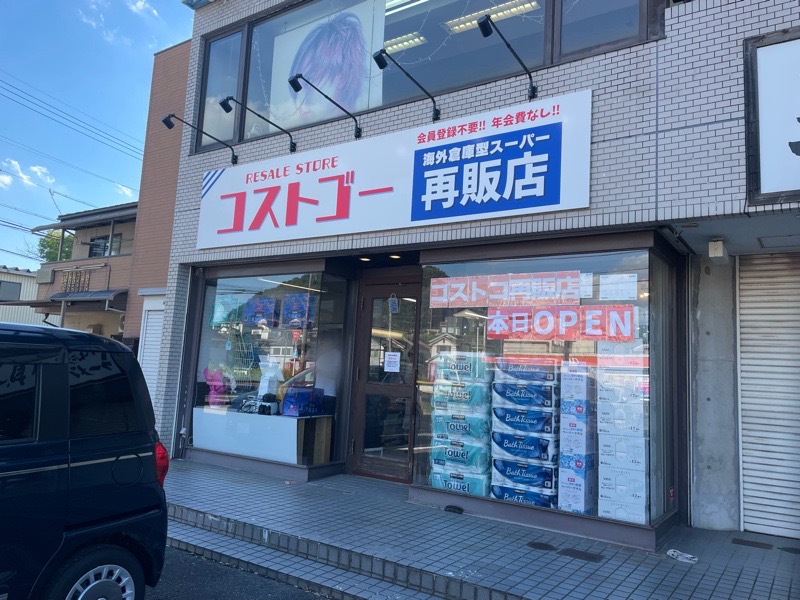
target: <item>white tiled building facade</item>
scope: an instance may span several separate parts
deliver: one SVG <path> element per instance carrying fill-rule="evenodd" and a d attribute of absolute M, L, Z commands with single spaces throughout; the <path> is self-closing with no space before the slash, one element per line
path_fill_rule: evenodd
<path fill-rule="evenodd" d="M 729 217 L 752 217 L 743 234 L 752 242 L 771 231 L 772 224 L 758 228 L 775 214 L 792 221 L 795 233 L 800 231 L 800 204 L 795 200 L 760 206 L 747 205 L 747 179 L 744 39 L 800 26 L 800 10 L 796 0 L 696 0 L 665 7 L 663 36 L 648 42 L 532 72 L 540 99 L 591 88 L 592 94 L 590 208 L 577 210 L 358 234 L 209 250 L 196 250 L 201 182 L 205 172 L 229 165 L 229 149 L 194 154 L 194 132 L 184 127 L 159 380 L 154 396 L 158 428 L 166 445 L 177 446 L 176 434 L 183 425 L 175 420 L 185 392 L 180 389 L 191 267 L 323 256 L 327 252 L 388 247 L 466 245 L 474 241 L 509 241 L 671 227 L 674 233 L 683 233 L 694 255 L 689 259 L 688 323 L 678 325 L 687 330 L 689 354 L 687 364 L 688 464 L 689 525 L 734 530 L 742 527 L 741 431 L 736 308 L 738 263 L 720 266 L 707 261 L 705 246 L 710 237 L 724 237 Z M 189 122 L 196 123 L 203 75 L 204 36 L 294 2 L 227 0 L 207 4 L 195 12 L 186 106 L 174 110 Z M 525 102 L 529 79 L 524 74 L 436 96 L 445 120 Z M 359 115 L 365 138 L 430 123 L 430 101 L 420 100 Z M 345 118 L 292 132 L 301 151 L 350 142 L 353 135 L 352 122 Z M 234 145 L 241 164 L 282 156 L 288 147 L 285 135 Z"/>

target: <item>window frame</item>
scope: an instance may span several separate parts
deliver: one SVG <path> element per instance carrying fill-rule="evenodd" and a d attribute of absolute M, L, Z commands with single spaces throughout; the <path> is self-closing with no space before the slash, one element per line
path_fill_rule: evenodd
<path fill-rule="evenodd" d="M 2 364 L 13 364 L 20 365 L 24 367 L 33 366 L 34 370 L 33 376 L 35 381 L 34 386 L 34 404 L 31 416 L 31 435 L 24 437 L 16 438 L 0 439 L 0 447 L 6 447 L 33 443 L 37 441 L 39 433 L 38 431 L 39 425 L 40 408 L 42 399 L 42 387 L 44 382 L 42 376 L 42 365 L 39 363 L 23 363 L 5 362 Z"/>
<path fill-rule="evenodd" d="M 541 65 L 527 68 L 533 73 L 586 58 L 642 44 L 663 38 L 665 29 L 664 18 L 667 0 L 639 0 L 639 33 L 635 36 L 594 46 L 569 53 L 561 53 L 561 13 L 564 0 L 540 0 L 545 7 L 543 61 Z M 196 103 L 198 128 L 202 131 L 204 116 L 203 111 L 208 86 L 209 52 L 211 43 L 237 33 L 242 33 L 237 84 L 235 98 L 246 103 L 249 83 L 247 79 L 249 73 L 251 41 L 254 28 L 285 13 L 323 0 L 312 0 L 307 2 L 297 3 L 254 16 L 243 22 L 213 32 L 203 37 L 202 72 L 200 90 Z M 228 142 L 232 145 L 266 139 L 284 133 L 276 131 L 245 139 L 245 110 L 235 103 L 233 136 Z M 467 85 L 439 90 L 435 95 L 439 96 L 523 74 L 522 70 L 500 77 L 490 76 L 474 79 Z M 222 149 L 224 145 L 216 141 L 201 147 L 203 133 L 193 130 L 192 154 Z M 362 111 L 354 112 L 357 116 L 406 104 L 423 99 L 425 95 L 421 94 L 398 102 L 388 103 Z M 289 129 L 293 131 L 323 125 L 341 118 L 336 117 Z"/>
<path fill-rule="evenodd" d="M 21 297 L 22 283 L 8 280 L 0 280 L 0 301 L 18 301 Z M 14 289 L 16 285 L 16 294 L 13 293 L 7 298 L 3 296 L 3 287 L 7 288 Z"/>

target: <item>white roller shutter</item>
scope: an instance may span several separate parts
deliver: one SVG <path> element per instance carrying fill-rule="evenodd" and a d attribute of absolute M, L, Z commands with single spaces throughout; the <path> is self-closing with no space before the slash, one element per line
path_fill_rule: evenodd
<path fill-rule="evenodd" d="M 151 397 L 155 395 L 158 372 L 159 357 L 164 318 L 164 310 L 146 310 L 143 315 L 143 324 L 138 357 Z"/>
<path fill-rule="evenodd" d="M 800 254 L 741 257 L 739 267 L 739 311 L 743 524 L 745 530 L 800 539 Z"/>

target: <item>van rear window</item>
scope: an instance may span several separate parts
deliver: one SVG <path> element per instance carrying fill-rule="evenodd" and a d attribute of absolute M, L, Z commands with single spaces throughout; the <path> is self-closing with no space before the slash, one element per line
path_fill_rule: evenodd
<path fill-rule="evenodd" d="M 115 354 L 102 352 L 72 351 L 69 356 L 70 412 L 70 437 L 75 438 L 126 433 L 146 429 L 144 419 L 136 404 L 128 375 Z"/>

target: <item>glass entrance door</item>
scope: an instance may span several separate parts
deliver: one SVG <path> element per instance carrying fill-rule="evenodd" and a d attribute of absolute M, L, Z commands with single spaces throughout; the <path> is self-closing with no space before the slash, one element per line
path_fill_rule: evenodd
<path fill-rule="evenodd" d="M 414 399 L 416 375 L 416 338 L 420 289 L 418 284 L 365 286 L 360 311 L 356 342 L 356 356 L 355 391 L 352 430 L 354 434 L 349 467 L 354 472 L 407 482 L 411 479 L 413 433 L 414 429 Z"/>

